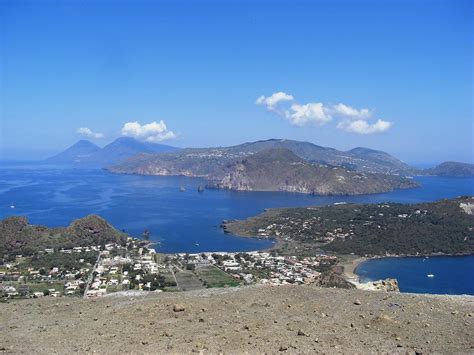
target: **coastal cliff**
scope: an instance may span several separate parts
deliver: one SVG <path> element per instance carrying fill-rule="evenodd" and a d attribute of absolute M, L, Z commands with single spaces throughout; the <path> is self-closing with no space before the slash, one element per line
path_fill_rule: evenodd
<path fill-rule="evenodd" d="M 116 173 L 129 173 L 147 175 L 203 177 L 208 180 L 207 188 L 228 189 L 242 191 L 282 191 L 321 195 L 354 195 L 387 192 L 396 189 L 419 187 L 417 181 L 401 176 L 382 173 L 370 173 L 354 170 L 341 166 L 336 166 L 305 160 L 287 148 L 274 148 L 255 151 L 250 151 L 242 149 L 224 151 L 220 149 L 183 150 L 175 153 L 165 153 L 156 155 L 148 154 L 138 155 L 122 164 L 109 168 L 109 171 Z"/>
<path fill-rule="evenodd" d="M 300 158 L 287 149 L 270 149 L 258 153 L 233 163 L 228 166 L 224 175 L 221 179 L 209 181 L 208 187 L 244 191 L 282 191 L 322 195 L 348 195 L 367 194 L 388 191 L 398 188 L 410 188 L 418 186 L 413 180 L 397 176 L 374 174 L 364 174 L 338 167 L 330 167 L 318 164 L 311 164 Z"/>

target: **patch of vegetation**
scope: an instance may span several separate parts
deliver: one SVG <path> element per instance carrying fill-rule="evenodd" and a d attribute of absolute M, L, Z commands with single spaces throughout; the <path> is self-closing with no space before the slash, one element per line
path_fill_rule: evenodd
<path fill-rule="evenodd" d="M 316 244 L 324 250 L 341 254 L 374 255 L 412 255 L 419 254 L 426 255 L 439 253 L 448 254 L 465 254 L 474 253 L 474 215 L 468 213 L 459 206 L 463 204 L 474 204 L 473 197 L 461 197 L 456 199 L 410 205 L 393 203 L 365 204 L 358 205 L 349 204 L 304 208 L 287 208 L 270 210 L 260 215 L 244 221 L 231 222 L 225 225 L 226 230 L 238 234 L 252 236 L 261 235 L 263 229 L 266 237 L 273 237 L 298 246 Z"/>
<path fill-rule="evenodd" d="M 38 255 L 34 255 L 29 261 L 24 264 L 28 266 L 38 270 L 44 270 L 49 271 L 54 267 L 60 265 L 62 268 L 71 270 L 72 269 L 79 269 L 86 264 L 94 265 L 96 261 L 98 256 L 98 252 L 90 252 L 78 253 L 66 254 L 62 253 L 58 253 Z"/>
<path fill-rule="evenodd" d="M 215 288 L 229 286 L 227 287 L 231 287 L 240 286 L 240 281 L 236 280 L 226 273 L 218 268 L 213 266 L 206 266 L 202 267 L 196 268 L 196 273 L 203 282 L 204 285 L 210 288 Z"/>
<path fill-rule="evenodd" d="M 73 221 L 67 228 L 50 228 L 43 226 L 33 225 L 29 224 L 26 217 L 10 217 L 0 221 L 0 257 L 7 261 L 15 259 L 16 255 L 31 256 L 40 251 L 47 249 L 53 249 L 56 251 L 60 249 L 71 249 L 74 247 L 82 247 L 96 245 L 104 245 L 108 243 L 116 243 L 121 245 L 125 245 L 127 240 L 127 235 L 117 230 L 102 218 L 95 215 L 91 215 L 84 218 Z"/>

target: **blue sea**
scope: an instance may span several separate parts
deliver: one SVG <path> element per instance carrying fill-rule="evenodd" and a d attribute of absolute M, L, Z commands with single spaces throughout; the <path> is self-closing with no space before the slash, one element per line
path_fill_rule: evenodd
<path fill-rule="evenodd" d="M 420 257 L 385 258 L 369 260 L 360 264 L 355 271 L 362 282 L 391 278 L 396 278 L 399 282 L 400 291 L 414 293 L 447 294 L 463 294 L 474 295 L 474 255 L 468 256 L 458 256 L 454 257 L 446 256 L 439 256 L 426 258 Z"/>
<path fill-rule="evenodd" d="M 198 186 L 206 184 L 202 179 L 182 177 L 162 177 L 112 174 L 102 170 L 88 170 L 43 166 L 36 164 L 0 163 L 0 218 L 15 215 L 28 216 L 30 223 L 51 226 L 67 226 L 72 220 L 91 214 L 97 214 L 105 218 L 117 228 L 139 237 L 146 229 L 150 231 L 152 241 L 159 242 L 156 246 L 158 251 L 170 253 L 179 252 L 224 251 L 247 251 L 267 248 L 272 245 L 273 241 L 239 237 L 223 233 L 220 224 L 225 219 L 242 219 L 262 212 L 265 208 L 332 204 L 338 202 L 373 203 L 387 201 L 410 203 L 424 202 L 464 195 L 474 195 L 474 178 L 416 177 L 423 187 L 409 190 L 399 190 L 388 193 L 347 197 L 320 197 L 294 193 L 274 192 L 240 192 L 224 190 L 207 190 L 198 193 Z M 179 187 L 184 187 L 187 191 L 181 192 Z"/>

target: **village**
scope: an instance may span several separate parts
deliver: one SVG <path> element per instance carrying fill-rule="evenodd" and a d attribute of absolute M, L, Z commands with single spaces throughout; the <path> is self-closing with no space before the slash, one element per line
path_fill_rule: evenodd
<path fill-rule="evenodd" d="M 32 258 L 18 255 L 14 261 L 0 266 L 0 294 L 3 299 L 12 299 L 50 297 L 75 297 L 94 298 L 117 292 L 133 290 L 157 292 L 172 291 L 183 291 L 219 287 L 233 287 L 254 284 L 282 285 L 291 284 L 310 284 L 316 280 L 322 271 L 326 270 L 337 262 L 337 257 L 323 254 L 311 257 L 279 256 L 272 252 L 261 251 L 234 253 L 220 252 L 188 254 L 187 253 L 167 254 L 158 253 L 147 243 L 130 237 L 125 246 L 112 243 L 100 246 L 80 247 L 57 250 L 50 249 L 41 251 Z"/>

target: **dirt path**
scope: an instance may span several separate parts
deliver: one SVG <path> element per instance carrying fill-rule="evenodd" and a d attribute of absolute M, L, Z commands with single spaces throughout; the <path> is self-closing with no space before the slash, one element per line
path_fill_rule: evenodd
<path fill-rule="evenodd" d="M 191 352 L 220 353 L 352 353 L 383 352 L 404 354 L 418 351 L 424 353 L 472 353 L 474 349 L 474 297 L 430 296 L 335 289 L 323 289 L 310 286 L 292 286 L 278 287 L 263 286 L 232 289 L 201 290 L 176 293 L 145 293 L 122 296 L 105 297 L 95 300 L 52 298 L 18 301 L 0 305 L 0 348 L 7 353 L 89 353 L 95 351 L 101 353 L 187 353 Z M 184 311 L 176 312 L 172 309 L 175 304 L 183 305 Z"/>

